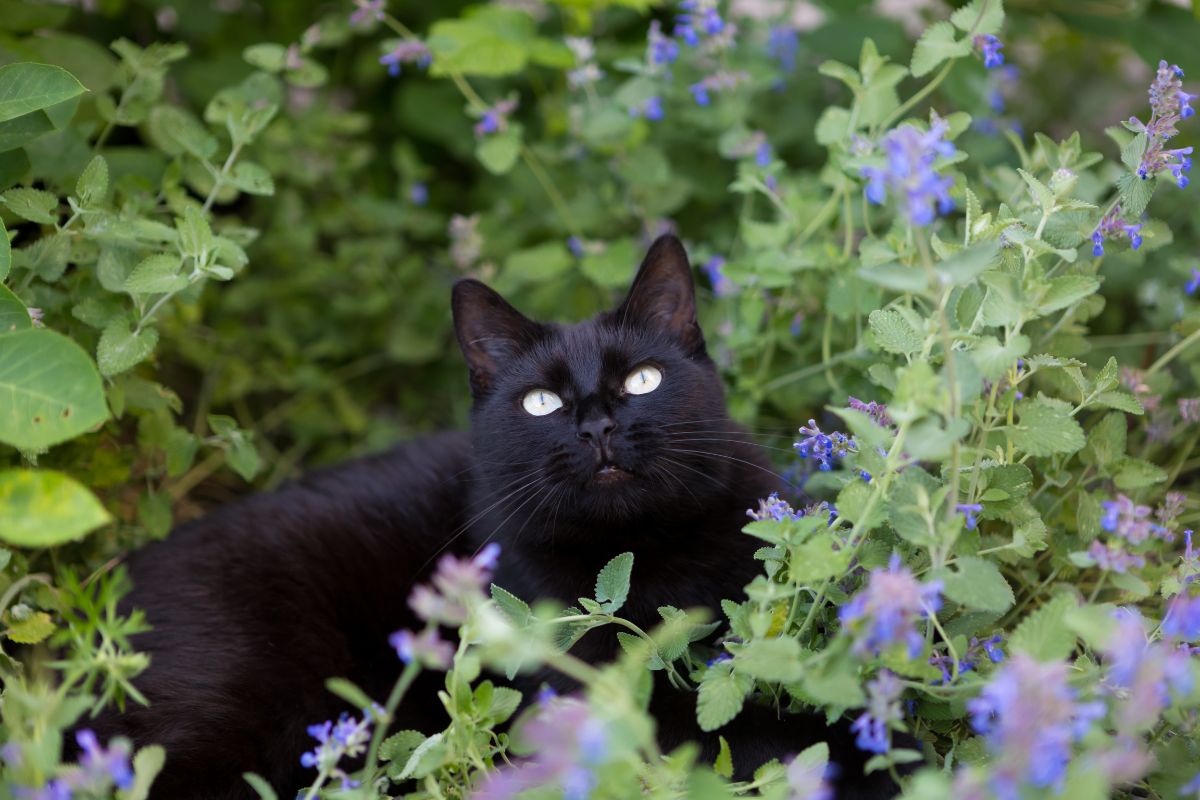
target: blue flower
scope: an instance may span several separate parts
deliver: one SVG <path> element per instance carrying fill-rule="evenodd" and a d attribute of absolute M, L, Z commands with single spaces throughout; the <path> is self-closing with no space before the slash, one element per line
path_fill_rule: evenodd
<path fill-rule="evenodd" d="M 698 82 L 688 87 L 698 105 L 705 106 L 710 105 L 711 99 L 705 82 Z"/>
<path fill-rule="evenodd" d="M 658 121 L 663 118 L 664 113 L 661 96 L 652 96 L 645 101 L 639 106 L 632 107 L 629 112 L 631 117 L 635 118 L 642 117 L 651 121 Z"/>
<path fill-rule="evenodd" d="M 396 651 L 399 658 L 406 664 L 415 661 L 426 667 L 443 671 L 449 668 L 453 658 L 454 648 L 452 644 L 441 639 L 437 627 L 429 626 L 419 634 L 414 634 L 409 630 L 400 630 L 389 636 L 388 642 Z"/>
<path fill-rule="evenodd" d="M 1168 171 L 1182 189 L 1190 183 L 1185 173 L 1191 169 L 1192 147 L 1169 149 L 1165 145 L 1178 134 L 1177 123 L 1192 116 L 1194 112 L 1189 103 L 1196 97 L 1182 90 L 1182 70 L 1162 60 L 1149 90 L 1151 113 L 1150 122 L 1144 123 L 1135 118 L 1130 120 L 1130 127 L 1146 135 L 1147 146 L 1136 171 L 1141 178 L 1146 179 Z"/>
<path fill-rule="evenodd" d="M 840 609 L 839 619 L 854 638 L 853 652 L 862 655 L 878 655 L 886 648 L 896 645 L 904 645 L 910 658 L 915 658 L 924 646 L 924 639 L 915 628 L 916 620 L 938 610 L 941 605 L 941 581 L 920 584 L 908 569 L 902 565 L 898 554 L 893 554 L 886 569 L 873 569 L 865 587 Z"/>
<path fill-rule="evenodd" d="M 992 69 L 1002 66 L 1005 62 L 1004 56 L 1001 51 L 1003 44 L 995 35 L 989 34 L 975 36 L 973 40 L 974 45 L 980 49 L 984 58 L 984 64 L 987 69 Z"/>
<path fill-rule="evenodd" d="M 1073 744 L 1083 737 L 1092 722 L 1104 714 L 1103 703 L 1079 703 L 1075 690 L 1068 685 L 1068 664 L 1061 662 L 1043 664 L 1019 653 L 997 671 L 978 697 L 967 702 L 973 728 L 984 737 L 991 756 L 990 769 L 993 792 L 1002 800 L 1016 800 L 1026 786 L 1045 788 L 1060 786 L 1071 758 Z"/>
<path fill-rule="evenodd" d="M 887 157 L 887 168 L 869 166 L 863 167 L 860 174 L 867 179 L 866 196 L 872 203 L 883 204 L 888 191 L 904 203 L 906 215 L 914 225 L 928 225 L 935 217 L 935 206 L 938 213 L 945 214 L 955 207 L 948 193 L 954 182 L 950 177 L 939 175 L 933 166 L 938 158 L 952 156 L 956 152 L 953 144 L 943 139 L 949 128 L 944 120 L 936 119 L 928 131 L 923 132 L 911 125 L 906 124 L 890 132 L 882 141 L 882 147 Z"/>
<path fill-rule="evenodd" d="M 727 260 L 720 256 L 713 256 L 701 267 L 708 277 L 714 293 L 718 297 L 727 297 L 737 292 L 737 286 L 722 272 Z"/>
<path fill-rule="evenodd" d="M 967 529 L 971 530 L 975 530 L 978 523 L 977 514 L 982 512 L 983 508 L 981 504 L 957 504 L 955 508 L 957 512 L 964 515 Z"/>
<path fill-rule="evenodd" d="M 839 432 L 828 434 L 822 432 L 814 420 L 810 419 L 807 426 L 801 427 L 798 431 L 806 437 L 795 443 L 794 447 L 801 458 L 812 458 L 818 462 L 818 468 L 822 471 L 830 471 L 832 467 L 832 457 L 843 458 L 851 452 L 857 452 L 857 440 Z"/>
<path fill-rule="evenodd" d="M 800 519 L 805 516 L 803 512 L 794 510 L 788 502 L 780 498 L 777 492 L 773 492 L 768 498 L 759 500 L 759 509 L 747 509 L 747 515 L 756 521 L 767 520 L 783 521 Z"/>
<path fill-rule="evenodd" d="M 1130 239 L 1132 249 L 1137 250 L 1141 245 L 1143 240 L 1139 232 L 1143 226 L 1140 224 L 1124 224 L 1123 227 Z"/>
<path fill-rule="evenodd" d="M 419 206 L 423 206 L 427 204 L 429 197 L 428 186 L 422 182 L 416 182 L 411 185 L 409 196 L 414 205 Z"/>
<path fill-rule="evenodd" d="M 770 144 L 764 138 L 757 146 L 755 154 L 755 160 L 757 165 L 763 168 L 769 167 L 773 159 L 773 150 Z"/>
<path fill-rule="evenodd" d="M 1185 285 L 1185 292 L 1190 295 L 1195 293 L 1197 289 L 1200 289 L 1200 269 L 1193 267 L 1191 270 L 1191 277 Z"/>
<path fill-rule="evenodd" d="M 76 735 L 77 744 L 84 750 L 78 762 L 84 773 L 84 784 L 93 785 L 109 780 L 120 789 L 130 789 L 134 781 L 134 775 L 129 762 L 129 745 L 122 741 L 113 742 L 108 749 L 101 747 L 94 732 L 89 729 L 80 729 Z"/>
<path fill-rule="evenodd" d="M 648 44 L 648 58 L 651 64 L 657 66 L 669 65 L 675 62 L 679 55 L 679 47 L 676 41 L 662 33 L 661 25 L 658 20 L 653 20 L 650 24 L 647 40 Z"/>
<path fill-rule="evenodd" d="M 351 14 L 349 19 L 351 26 L 360 27 L 384 19 L 386 0 L 355 0 L 356 9 Z"/>
<path fill-rule="evenodd" d="M 354 758 L 364 753 L 371 738 L 371 710 L 365 710 L 361 721 L 344 713 L 340 715 L 336 723 L 330 721 L 308 726 L 307 734 L 318 742 L 317 748 L 301 755 L 300 762 L 304 768 L 315 768 L 341 780 L 343 789 L 355 788 L 359 783 L 352 779 L 338 765 L 343 757 Z"/>
<path fill-rule="evenodd" d="M 399 41 L 379 58 L 379 63 L 388 67 L 389 74 L 394 77 L 399 75 L 401 71 L 401 64 L 415 62 L 423 69 L 428 67 L 432 61 L 432 53 L 424 43 L 415 41 Z"/>
<path fill-rule="evenodd" d="M 1162 630 L 1163 634 L 1183 642 L 1192 642 L 1200 639 L 1200 596 L 1189 598 L 1185 593 L 1175 595 L 1168 605 L 1166 614 L 1162 622 Z"/>
<path fill-rule="evenodd" d="M 898 699 L 903 689 L 902 684 L 893 673 L 885 669 L 881 671 L 878 677 L 867 685 L 868 699 L 867 709 L 852 725 L 850 729 L 856 733 L 856 744 L 860 749 L 877 753 L 886 753 L 890 747 L 889 724 L 901 720 L 901 713 Z"/>
<path fill-rule="evenodd" d="M 799 47 L 799 35 L 797 30 L 790 26 L 782 25 L 771 27 L 768 34 L 767 49 L 768 56 L 778 62 L 782 72 L 787 73 L 793 72 L 796 66 Z"/>

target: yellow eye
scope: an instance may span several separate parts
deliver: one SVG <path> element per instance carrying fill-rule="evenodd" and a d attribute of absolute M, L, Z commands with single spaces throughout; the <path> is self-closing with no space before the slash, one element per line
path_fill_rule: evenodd
<path fill-rule="evenodd" d="M 653 366 L 646 364 L 634 369 L 625 380 L 624 386 L 626 393 L 637 395 L 646 394 L 655 390 L 661 384 L 662 374 L 660 370 Z"/>
<path fill-rule="evenodd" d="M 563 406 L 561 398 L 555 393 L 545 389 L 533 389 L 523 397 L 522 404 L 524 409 L 530 414 L 536 416 L 543 416 L 549 414 Z"/>

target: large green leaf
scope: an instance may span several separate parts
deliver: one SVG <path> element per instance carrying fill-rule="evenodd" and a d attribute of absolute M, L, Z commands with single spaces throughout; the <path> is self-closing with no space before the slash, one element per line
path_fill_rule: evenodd
<path fill-rule="evenodd" d="M 60 67 L 45 64 L 17 63 L 0 67 L 0 123 L 34 112 L 51 107 L 84 93 L 86 89 L 75 77 Z"/>
<path fill-rule="evenodd" d="M 0 219 L 0 283 L 5 280 L 11 268 L 11 245 L 3 221 Z"/>
<path fill-rule="evenodd" d="M 90 358 L 76 343 L 59 333 L 45 329 L 28 329 L 0 336 L 0 441 L 23 449 L 40 450 L 75 437 L 107 419 L 108 414 L 100 377 Z"/>
<path fill-rule="evenodd" d="M 55 471 L 14 469 L 0 472 L 0 541 L 24 547 L 49 547 L 73 540 L 110 521 L 110 515 L 89 490 L 68 476 Z"/>
<path fill-rule="evenodd" d="M 32 327 L 32 321 L 24 304 L 8 289 L 0 284 L 0 334 L 8 333 Z"/>

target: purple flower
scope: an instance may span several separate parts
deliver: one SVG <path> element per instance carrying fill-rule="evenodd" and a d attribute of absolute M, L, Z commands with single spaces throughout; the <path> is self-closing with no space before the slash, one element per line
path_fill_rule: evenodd
<path fill-rule="evenodd" d="M 108 749 L 101 747 L 94 732 L 89 729 L 80 729 L 76 735 L 76 741 L 83 750 L 78 763 L 82 771 L 81 775 L 69 776 L 65 781 L 70 788 L 99 787 L 107 787 L 110 783 L 121 789 L 129 789 L 133 786 L 134 776 L 129 761 L 130 748 L 127 742 L 119 740 L 111 743 Z"/>
<path fill-rule="evenodd" d="M 773 151 L 769 142 L 764 139 L 758 144 L 755 153 L 755 158 L 756 164 L 760 167 L 765 168 L 769 166 L 773 159 Z"/>
<path fill-rule="evenodd" d="M 874 204 L 882 204 L 889 192 L 904 204 L 906 215 L 914 225 L 928 225 L 934 220 L 936 205 L 937 213 L 947 214 L 955 206 L 948 193 L 954 181 L 949 177 L 939 175 L 933 166 L 939 157 L 949 157 L 956 152 L 953 144 L 943 139 L 949 128 L 943 119 L 935 119 L 927 133 L 907 124 L 891 131 L 882 141 L 882 147 L 887 157 L 887 168 L 869 166 L 863 167 L 860 174 L 867 179 L 866 196 Z"/>
<path fill-rule="evenodd" d="M 806 437 L 793 445 L 801 458 L 812 458 L 818 462 L 818 468 L 822 471 L 832 470 L 832 457 L 844 458 L 848 453 L 857 452 L 857 443 L 855 439 L 839 432 L 827 434 L 821 431 L 814 420 L 810 419 L 807 427 L 801 427 L 798 431 Z"/>
<path fill-rule="evenodd" d="M 1186 695 L 1191 689 L 1191 677 L 1188 652 L 1161 642 L 1148 643 L 1142 617 L 1135 609 L 1121 608 L 1115 614 L 1118 620 L 1117 628 L 1102 650 L 1109 682 L 1121 690 L 1114 715 L 1119 733 L 1136 734 L 1152 726 L 1170 702 L 1171 694 Z"/>
<path fill-rule="evenodd" d="M 509 123 L 508 118 L 518 106 L 517 100 L 507 99 L 499 102 L 483 112 L 482 118 L 474 127 L 474 131 L 477 137 L 499 132 L 507 129 Z"/>
<path fill-rule="evenodd" d="M 448 669 L 453 659 L 454 649 L 452 644 L 441 639 L 436 627 L 430 625 L 419 634 L 414 634 L 409 630 L 400 630 L 389 636 L 388 642 L 396 651 L 399 658 L 406 664 L 415 661 L 428 668 L 444 671 Z"/>
<path fill-rule="evenodd" d="M 409 196 L 414 205 L 419 206 L 423 206 L 427 204 L 429 197 L 428 188 L 426 184 L 422 182 L 414 182 L 410 189 Z"/>
<path fill-rule="evenodd" d="M 788 74 L 794 71 L 796 66 L 799 47 L 799 34 L 795 28 L 785 25 L 771 27 L 768 34 L 767 49 L 767 56 L 778 62 L 782 72 Z"/>
<path fill-rule="evenodd" d="M 702 81 L 689 86 L 689 90 L 692 94 L 695 101 L 698 105 L 707 106 L 711 104 L 711 98 L 708 92 L 707 85 Z"/>
<path fill-rule="evenodd" d="M 423 69 L 428 68 L 432 61 L 432 54 L 427 45 L 417 41 L 397 41 L 384 55 L 379 58 L 379 63 L 388 67 L 389 74 L 394 77 L 400 75 L 402 63 L 416 63 Z"/>
<path fill-rule="evenodd" d="M 364 753 L 371 738 L 371 710 L 365 710 L 361 721 L 342 713 L 336 723 L 328 721 L 307 727 L 307 733 L 319 743 L 312 751 L 303 753 L 299 761 L 303 767 L 316 769 L 340 780 L 343 789 L 355 788 L 359 783 L 350 778 L 338 765 L 343 757 L 354 758 Z"/>
<path fill-rule="evenodd" d="M 938 610 L 941 605 L 940 593 L 942 586 L 940 580 L 921 585 L 913 576 L 910 570 L 902 565 L 898 554 L 892 554 L 887 570 L 877 568 L 872 571 L 866 586 L 840 609 L 839 617 L 843 625 L 854 638 L 853 651 L 860 655 L 879 654 L 886 648 L 900 644 L 905 645 L 910 658 L 915 658 L 924 646 L 924 640 L 915 628 L 916 619 Z"/>
<path fill-rule="evenodd" d="M 975 47 L 979 48 L 984 58 L 984 64 L 987 69 L 993 69 L 1001 66 L 1006 62 L 1002 52 L 1003 44 L 994 34 L 976 35 L 973 40 Z"/>
<path fill-rule="evenodd" d="M 781 499 L 777 492 L 773 492 L 768 498 L 759 500 L 759 509 L 748 509 L 746 513 L 752 519 L 757 521 L 768 520 L 783 521 L 800 519 L 805 516 L 804 512 L 793 509 L 787 501 Z"/>
<path fill-rule="evenodd" d="M 1145 566 L 1145 559 L 1139 555 L 1129 553 L 1119 542 L 1105 543 L 1095 539 L 1089 546 L 1087 553 L 1101 570 L 1121 573 L 1125 573 L 1132 569 L 1138 569 Z"/>
<path fill-rule="evenodd" d="M 1093 256 L 1098 257 L 1104 255 L 1103 241 L 1108 240 L 1115 240 L 1123 238 L 1128 238 L 1133 249 L 1138 249 L 1143 241 L 1140 231 L 1144 225 L 1127 223 L 1122 218 L 1123 212 L 1120 204 L 1116 204 L 1102 219 L 1092 234 L 1093 250 Z"/>
<path fill-rule="evenodd" d="M 877 753 L 886 753 L 890 747 L 889 724 L 901 720 L 901 712 L 898 699 L 903 689 L 901 682 L 893 673 L 885 669 L 881 671 L 876 679 L 867 684 L 868 700 L 867 710 L 852 724 L 851 729 L 857 734 L 856 745 L 861 749 Z"/>
<path fill-rule="evenodd" d="M 350 16 L 350 25 L 357 27 L 384 20 L 386 0 L 355 0 L 356 9 Z"/>
<path fill-rule="evenodd" d="M 1139 544 L 1152 537 L 1168 541 L 1172 540 L 1174 536 L 1169 529 L 1152 521 L 1150 517 L 1152 509 L 1147 506 L 1136 504 L 1129 498 L 1121 493 L 1116 500 L 1103 502 L 1104 513 L 1101 519 L 1101 525 L 1104 530 L 1117 534 L 1132 544 Z"/>
<path fill-rule="evenodd" d="M 579 236 L 570 236 L 567 241 L 567 249 L 577 258 L 582 258 L 585 254 L 585 247 Z"/>
<path fill-rule="evenodd" d="M 802 333 L 805 316 L 803 312 L 797 311 L 793 316 L 789 327 L 789 331 L 793 337 L 799 337 Z"/>
<path fill-rule="evenodd" d="M 735 294 L 737 290 L 737 286 L 724 274 L 723 270 L 726 260 L 720 256 L 714 256 L 703 264 L 702 268 L 708 277 L 714 293 L 718 297 L 725 297 Z"/>
<path fill-rule="evenodd" d="M 1200 799 L 1200 773 L 1197 773 L 1191 780 L 1184 785 L 1180 787 L 1179 792 L 1180 796 L 1194 796 Z"/>
<path fill-rule="evenodd" d="M 893 420 L 887 415 L 887 405 L 875 401 L 867 402 L 862 401 L 850 395 L 847 402 L 847 407 L 869 415 L 876 423 L 882 427 L 890 427 L 894 425 Z"/>
<path fill-rule="evenodd" d="M 1190 182 L 1185 173 L 1190 171 L 1192 147 L 1169 149 L 1165 145 L 1178 134 L 1177 123 L 1195 114 L 1189 102 L 1196 97 L 1182 91 L 1183 71 L 1176 66 L 1170 65 L 1164 60 L 1160 62 L 1155 79 L 1151 85 L 1149 95 L 1152 114 L 1149 122 L 1143 123 L 1135 117 L 1129 121 L 1130 127 L 1147 136 L 1147 145 L 1136 172 L 1144 180 L 1168 171 L 1182 189 Z"/>
<path fill-rule="evenodd" d="M 990 763 L 993 793 L 1003 800 L 1016 800 L 1025 786 L 1043 788 L 1060 786 L 1072 753 L 1072 745 L 1085 734 L 1092 721 L 1103 715 L 1103 703 L 1078 703 L 1075 690 L 1068 685 L 1068 665 L 1061 662 L 1043 664 L 1019 653 L 999 669 L 977 698 L 968 701 L 967 706 L 975 730 L 984 736 L 992 758 Z"/>
<path fill-rule="evenodd" d="M 648 44 L 647 49 L 648 60 L 654 66 L 664 66 L 672 64 L 679 58 L 679 47 L 677 42 L 662 33 L 661 25 L 658 20 L 653 20 L 650 24 L 647 40 Z"/>
<path fill-rule="evenodd" d="M 982 512 L 983 508 L 981 504 L 955 504 L 956 511 L 964 515 L 967 529 L 971 530 L 975 530 L 978 523 L 977 514 Z"/>
<path fill-rule="evenodd" d="M 1167 611 L 1162 623 L 1162 631 L 1164 635 L 1182 642 L 1192 642 L 1200 639 L 1200 596 L 1190 598 L 1185 594 L 1181 593 L 1174 596 L 1168 605 Z"/>
<path fill-rule="evenodd" d="M 1000 647 L 1002 639 L 1001 635 L 997 634 L 986 640 L 981 641 L 976 637 L 972 637 L 968 645 L 967 651 L 962 655 L 958 663 L 958 671 L 960 675 L 973 670 L 981 658 L 980 649 L 992 663 L 999 663 L 1003 661 L 1005 656 Z M 948 652 L 934 652 L 929 659 L 929 663 L 939 668 L 942 673 L 942 678 L 933 681 L 934 684 L 941 683 L 951 683 L 954 677 L 953 668 L 954 661 Z"/>
<path fill-rule="evenodd" d="M 728 91 L 747 81 L 749 75 L 743 71 L 718 70 L 688 87 L 698 105 L 707 106 L 711 104 L 711 92 Z"/>
<path fill-rule="evenodd" d="M 1191 295 L 1195 293 L 1198 288 L 1200 288 L 1200 269 L 1193 267 L 1191 270 L 1191 277 L 1185 285 L 1185 290 L 1187 294 Z"/>
<path fill-rule="evenodd" d="M 810 763 L 796 756 L 788 765 L 786 769 L 786 783 L 790 793 L 788 797 L 794 800 L 834 800 L 833 788 L 825 777 L 831 768 L 828 764 Z"/>
<path fill-rule="evenodd" d="M 539 697 L 539 713 L 522 727 L 523 738 L 533 747 L 536 755 L 518 766 L 502 769 L 489 775 L 471 796 L 476 800 L 508 800 L 525 791 L 537 787 L 558 788 L 565 800 L 585 800 L 597 784 L 596 771 L 605 765 L 611 756 L 611 735 L 605 722 L 592 714 L 588 706 L 579 699 L 550 696 Z"/>
<path fill-rule="evenodd" d="M 643 117 L 648 120 L 653 121 L 658 121 L 663 118 L 664 112 L 661 97 L 656 95 L 651 97 L 646 100 L 639 106 L 634 106 L 629 110 L 630 116 L 634 118 Z"/>
<path fill-rule="evenodd" d="M 484 590 L 490 581 L 499 553 L 499 545 L 492 543 L 484 547 L 471 559 L 461 559 L 449 554 L 442 557 L 431 580 L 432 586 L 424 584 L 415 587 L 409 597 L 409 604 L 420 618 L 428 622 L 457 626 L 466 621 L 469 607 L 484 600 Z"/>

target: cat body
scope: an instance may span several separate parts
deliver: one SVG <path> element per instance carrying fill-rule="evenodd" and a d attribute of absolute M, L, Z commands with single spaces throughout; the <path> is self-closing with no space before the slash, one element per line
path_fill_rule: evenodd
<path fill-rule="evenodd" d="M 102 738 L 118 733 L 165 745 L 169 759 L 153 795 L 165 798 L 252 798 L 241 772 L 258 771 L 285 796 L 307 781 L 298 756 L 312 746 L 304 727 L 336 715 L 342 706 L 322 685 L 327 677 L 346 676 L 377 698 L 385 696 L 401 667 L 386 638 L 396 629 L 419 627 L 405 599 L 443 553 L 470 554 L 492 541 L 502 546 L 494 581 L 525 600 L 552 598 L 568 603 L 590 593 L 597 573 L 613 556 L 630 550 L 635 556 L 629 599 L 620 614 L 646 629 L 659 623 L 658 607 L 707 608 L 719 619 L 721 599 L 741 597 L 744 585 L 760 572 L 754 539 L 741 533 L 748 509 L 780 486 L 765 456 L 726 415 L 722 386 L 697 324 L 690 266 L 679 240 L 666 236 L 654 244 L 622 305 L 576 326 L 533 322 L 477 281 L 459 281 L 452 296 L 456 332 L 469 369 L 473 405 L 470 434 L 443 434 L 310 475 L 273 493 L 259 495 L 186 525 L 130 558 L 134 587 L 125 604 L 144 609 L 153 630 L 136 638 L 134 645 L 151 656 L 151 667 L 135 681 L 151 705 L 104 715 L 95 726 Z M 838 796 L 887 797 L 895 789 L 886 775 L 861 778 L 863 760 L 844 724 L 828 728 L 818 716 L 777 716 L 774 710 L 750 705 L 721 733 L 732 743 L 737 774 L 825 739 L 846 777 Z M 697 730 L 694 696 L 659 683 L 651 704 L 664 748 L 699 739 L 707 758 L 716 754 L 716 735 Z M 430 674 L 409 692 L 395 725 L 433 732 L 446 722 L 435 697 L 439 676 Z M 593 663 L 617 655 L 615 631 L 604 627 L 586 635 L 571 652 Z M 573 687 L 563 677 L 545 671 L 535 676 L 565 691 Z M 520 687 L 529 695 L 536 686 L 528 679 Z"/>

